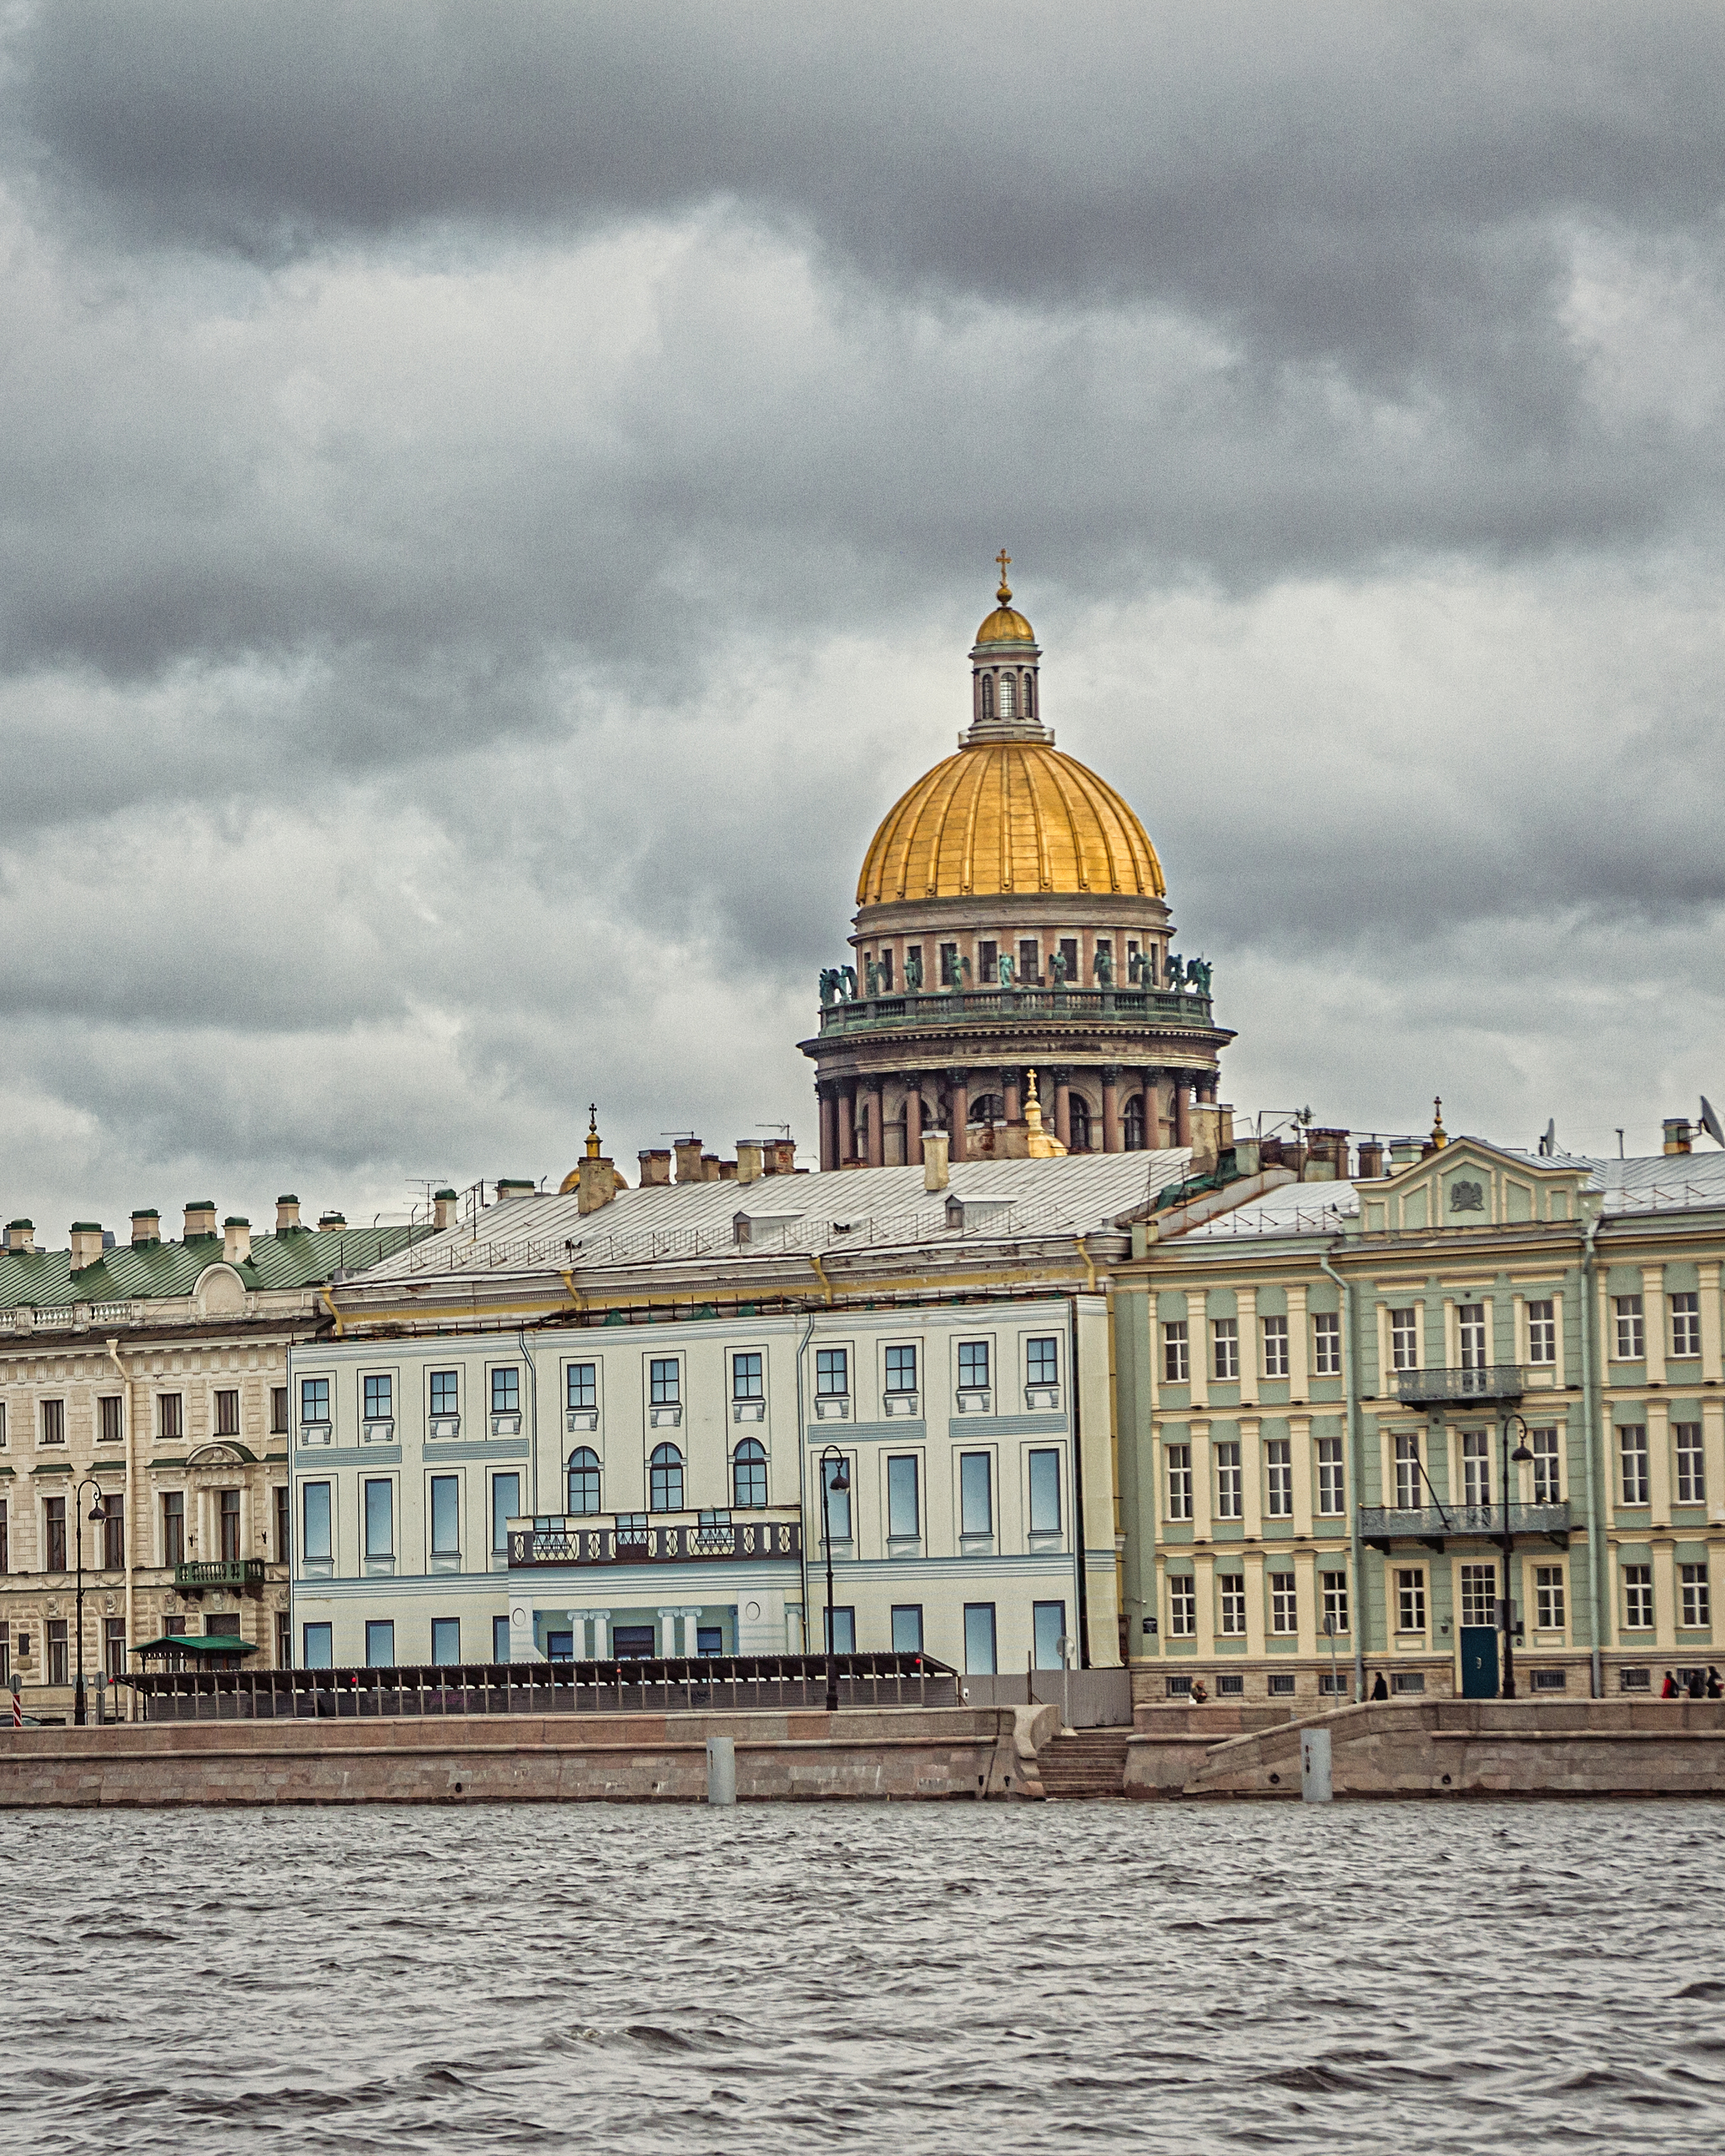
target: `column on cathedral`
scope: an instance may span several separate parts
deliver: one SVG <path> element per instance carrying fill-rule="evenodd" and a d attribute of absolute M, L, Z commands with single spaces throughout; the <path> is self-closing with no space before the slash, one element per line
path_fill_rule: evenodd
<path fill-rule="evenodd" d="M 855 1155 L 855 1140 L 853 1114 L 853 1081 L 839 1081 L 836 1086 L 838 1166 L 841 1168 Z"/>
<path fill-rule="evenodd" d="M 1057 1067 L 1053 1072 L 1055 1130 L 1059 1142 L 1070 1150 L 1071 1141 L 1070 1072 L 1065 1067 Z"/>
<path fill-rule="evenodd" d="M 954 1162 L 967 1159 L 967 1135 L 969 1099 L 969 1072 L 963 1069 L 948 1070 L 948 1078 L 951 1101 L 949 1159 Z"/>
<path fill-rule="evenodd" d="M 1002 1070 L 1001 1075 L 1003 1103 L 1003 1119 L 1010 1124 L 1022 1120 L 1021 1094 L 1021 1073 L 1017 1068 Z"/>
<path fill-rule="evenodd" d="M 905 1096 L 905 1141 L 906 1165 L 920 1165 L 921 1159 L 921 1074 L 914 1071 L 904 1074 Z"/>
<path fill-rule="evenodd" d="M 873 1168 L 884 1166 L 884 1081 L 879 1077 L 873 1077 L 866 1081 L 868 1121 L 866 1141 L 868 1161 Z"/>
<path fill-rule="evenodd" d="M 1163 1150 L 1164 1144 L 1160 1085 L 1162 1073 L 1152 1067 L 1145 1069 L 1141 1074 L 1145 1121 L 1145 1143 L 1146 1150 Z"/>
<path fill-rule="evenodd" d="M 821 1081 L 818 1087 L 820 1123 L 820 1157 L 822 1171 L 830 1171 L 840 1166 L 836 1088 L 831 1081 Z"/>
<path fill-rule="evenodd" d="M 1115 1066 L 1103 1066 L 1101 1072 L 1103 1152 L 1119 1153 L 1123 1149 L 1119 1099 L 1119 1071 Z"/>
<path fill-rule="evenodd" d="M 1192 1124 L 1190 1109 L 1189 1078 L 1186 1074 L 1177 1072 L 1173 1075 L 1173 1104 L 1176 1147 L 1188 1148 L 1192 1142 Z"/>

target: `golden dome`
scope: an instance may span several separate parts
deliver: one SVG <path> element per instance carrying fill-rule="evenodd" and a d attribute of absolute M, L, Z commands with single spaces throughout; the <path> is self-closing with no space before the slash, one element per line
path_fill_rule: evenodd
<path fill-rule="evenodd" d="M 1022 614 L 1005 605 L 1000 605 L 981 624 L 975 639 L 976 645 L 1002 643 L 1034 644 L 1035 639 L 1031 626 Z M 1004 592 L 1002 596 L 1010 597 L 1010 592 Z"/>
<path fill-rule="evenodd" d="M 921 778 L 888 813 L 870 844 L 859 878 L 858 905 L 1014 893 L 1115 893 L 1163 897 L 1167 889 L 1156 851 L 1136 815 L 1115 792 L 1081 763 L 1049 745 L 1030 740 L 969 744 Z"/>

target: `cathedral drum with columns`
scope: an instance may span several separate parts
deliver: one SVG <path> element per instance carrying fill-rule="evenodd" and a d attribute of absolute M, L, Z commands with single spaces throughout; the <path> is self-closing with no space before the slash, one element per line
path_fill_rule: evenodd
<path fill-rule="evenodd" d="M 822 973 L 820 1034 L 799 1044 L 816 1065 L 822 1168 L 919 1163 L 924 1129 L 946 1129 L 954 1160 L 1023 1154 L 1037 1118 L 1024 1113 L 1033 1085 L 1059 1146 L 1073 1152 L 1148 1150 L 1189 1143 L 1192 1102 L 1215 1100 L 1218 1052 L 1234 1036 L 1213 1022 L 1209 963 L 1176 954 L 1162 866 L 1137 815 L 1104 781 L 1060 750 L 1043 719 L 1039 648 L 1028 621 L 1011 606 L 1003 555 L 997 608 L 983 622 L 972 652 L 972 718 L 956 752 L 912 785 L 880 823 L 862 867 L 849 963 Z"/>

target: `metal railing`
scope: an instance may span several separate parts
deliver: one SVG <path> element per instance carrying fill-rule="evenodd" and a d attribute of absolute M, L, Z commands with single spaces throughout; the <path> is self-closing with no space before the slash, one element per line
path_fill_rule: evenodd
<path fill-rule="evenodd" d="M 181 1563 L 174 1567 L 175 1588 L 238 1588 L 263 1584 L 265 1579 L 265 1560 L 254 1558 Z"/>
<path fill-rule="evenodd" d="M 799 1559 L 801 1552 L 801 1518 L 795 1508 L 770 1509 L 628 1515 L 566 1516 L 542 1521 L 530 1529 L 509 1529 L 508 1550 L 510 1569 L 689 1562 L 718 1560 L 754 1561 Z"/>
<path fill-rule="evenodd" d="M 1361 1539 L 1381 1549 L 1395 1540 L 1440 1541 L 1445 1538 L 1498 1539 L 1506 1532 L 1504 1505 L 1469 1505 L 1445 1503 L 1409 1508 L 1359 1507 Z M 1567 1536 L 1571 1524 L 1570 1505 L 1565 1502 L 1535 1504 L 1511 1503 L 1508 1508 L 1507 1529 L 1511 1536 L 1535 1534 L 1555 1538 Z"/>
<path fill-rule="evenodd" d="M 1208 1027 L 1213 1022 L 1210 997 L 1172 990 L 1123 988 L 1105 990 L 1036 987 L 962 989 L 858 998 L 823 1006 L 820 1011 L 821 1034 L 954 1024 L 991 1018 L 1021 1019 L 1034 1016 L 1089 1022 L 1113 1018 L 1125 1022 L 1156 1019 L 1172 1023 Z"/>
<path fill-rule="evenodd" d="M 1395 1372 L 1397 1397 L 1402 1404 L 1436 1406 L 1521 1399 L 1525 1387 L 1521 1366 L 1493 1364 L 1478 1368 L 1449 1368 Z"/>

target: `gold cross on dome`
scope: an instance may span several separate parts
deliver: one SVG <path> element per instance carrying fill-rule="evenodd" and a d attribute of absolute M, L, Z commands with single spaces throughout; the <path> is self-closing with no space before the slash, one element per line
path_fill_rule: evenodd
<path fill-rule="evenodd" d="M 1012 559 L 1003 547 L 995 558 L 1001 568 L 1001 582 L 998 595 L 1002 602 L 1010 598 L 1011 593 L 1007 582 L 1007 571 Z"/>

